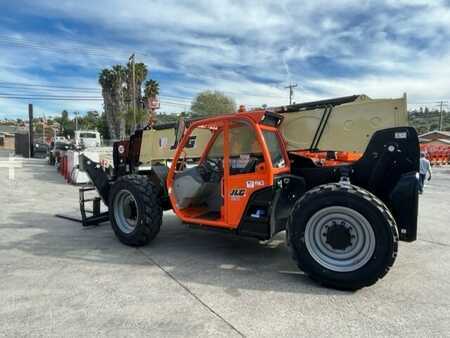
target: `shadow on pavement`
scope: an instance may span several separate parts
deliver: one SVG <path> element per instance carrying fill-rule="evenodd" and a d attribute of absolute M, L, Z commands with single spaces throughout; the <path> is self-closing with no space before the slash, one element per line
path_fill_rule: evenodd
<path fill-rule="evenodd" d="M 48 165 L 47 161 L 43 159 L 37 159 L 27 160 L 27 159 L 23 161 L 23 167 L 19 169 L 30 176 L 35 180 L 38 180 L 54 184 L 67 184 L 63 176 L 59 174 L 55 166 Z M 39 166 L 39 170 L 36 170 L 36 166 Z"/>
<path fill-rule="evenodd" d="M 27 229 L 32 234 L 10 242 L 0 240 L 0 250 L 8 250 L 15 249 L 34 256 L 46 256 L 95 263 L 138 265 L 157 264 L 182 283 L 195 283 L 221 287 L 231 295 L 239 296 L 240 289 L 276 291 L 325 295 L 335 294 L 344 296 L 352 293 L 333 290 L 322 287 L 313 282 L 297 268 L 284 244 L 284 233 L 279 235 L 271 243 L 262 244 L 255 240 L 215 232 L 189 228 L 178 220 L 175 215 L 166 213 L 161 231 L 157 238 L 147 246 L 138 249 L 125 246 L 117 241 L 108 222 L 96 227 L 84 228 L 77 223 L 59 219 L 50 214 L 38 213 L 17 213 L 11 217 L 13 223 L 1 225 L 1 229 Z M 145 259 L 133 259 L 133 254 L 141 254 Z"/>

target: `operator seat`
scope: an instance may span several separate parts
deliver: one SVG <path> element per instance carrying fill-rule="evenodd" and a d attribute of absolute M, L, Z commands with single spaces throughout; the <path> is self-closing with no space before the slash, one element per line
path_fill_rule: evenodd
<path fill-rule="evenodd" d="M 195 167 L 187 169 L 175 175 L 173 187 L 178 208 L 182 209 L 190 207 L 197 207 L 206 206 L 209 212 L 220 212 L 220 208 L 223 204 L 223 200 L 220 187 L 223 176 L 223 168 L 216 168 L 221 170 L 215 170 L 205 161 Z"/>

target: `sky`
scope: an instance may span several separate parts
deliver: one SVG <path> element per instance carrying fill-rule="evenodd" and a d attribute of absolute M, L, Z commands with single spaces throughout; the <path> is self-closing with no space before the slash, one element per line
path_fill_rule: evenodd
<path fill-rule="evenodd" d="M 289 98 L 287 84 L 296 83 L 294 101 L 301 102 L 363 93 L 373 98 L 401 97 L 407 91 L 410 107 L 425 106 L 434 107 L 438 100 L 450 100 L 450 0 L 393 0 L 377 1 L 351 0 L 331 1 L 315 0 L 307 1 L 269 0 L 247 1 L 225 0 L 216 1 L 130 0 L 76 0 L 17 0 L 0 2 L 0 118 L 25 117 L 29 101 L 34 103 L 35 115 L 53 116 L 64 110 L 84 112 L 91 110 L 102 111 L 101 89 L 98 83 L 100 69 L 119 63 L 125 64 L 132 53 L 136 53 L 136 60 L 148 64 L 151 78 L 159 80 L 161 91 L 161 112 L 177 112 L 189 109 L 191 99 L 202 90 L 218 90 L 234 98 L 237 103 L 252 106 L 288 104 Z M 33 95 L 74 96 L 90 100 L 58 101 L 4 98 L 11 95 L 18 97 L 29 97 Z"/>

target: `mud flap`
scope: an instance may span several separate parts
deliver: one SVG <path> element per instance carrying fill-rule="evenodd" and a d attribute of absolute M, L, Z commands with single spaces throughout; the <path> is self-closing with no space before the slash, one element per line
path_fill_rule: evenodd
<path fill-rule="evenodd" d="M 403 174 L 389 196 L 391 203 L 391 209 L 397 223 L 400 240 L 410 242 L 417 240 L 418 198 L 418 188 L 419 184 L 417 175 L 414 171 L 410 173 Z"/>
<path fill-rule="evenodd" d="M 287 221 L 292 208 L 295 203 L 306 191 L 306 184 L 304 179 L 300 177 L 292 175 L 282 175 L 277 177 L 276 178 L 274 184 L 275 193 L 272 202 L 272 208 L 270 218 L 270 237 L 272 237 L 279 232 L 285 230 Z"/>
<path fill-rule="evenodd" d="M 399 127 L 377 131 L 373 136 L 362 158 L 352 166 L 354 172 L 351 179 L 353 184 L 363 187 L 373 193 L 387 205 L 392 213 L 397 224 L 400 240 L 410 242 L 416 240 L 417 236 L 418 194 L 418 176 L 420 151 L 417 133 L 413 127 Z"/>

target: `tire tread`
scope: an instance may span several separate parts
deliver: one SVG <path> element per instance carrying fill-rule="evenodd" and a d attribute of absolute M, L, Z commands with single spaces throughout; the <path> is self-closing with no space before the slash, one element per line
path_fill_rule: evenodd
<path fill-rule="evenodd" d="M 363 198 L 379 210 L 387 221 L 388 224 L 393 235 L 393 253 L 386 265 L 384 270 L 380 271 L 378 275 L 362 284 L 354 285 L 337 285 L 336 282 L 329 283 L 329 282 L 316 277 L 308 267 L 300 258 L 293 242 L 292 236 L 287 235 L 287 239 L 291 248 L 290 251 L 292 258 L 295 262 L 300 270 L 304 271 L 311 278 L 320 284 L 340 289 L 353 290 L 372 285 L 385 276 L 393 265 L 397 255 L 399 237 L 395 220 L 392 214 L 388 208 L 378 197 L 366 190 L 360 187 L 346 183 L 330 183 L 315 187 L 304 194 L 294 205 L 288 218 L 286 232 L 293 223 L 293 216 L 307 203 L 318 195 L 328 192 L 344 191 L 346 192 Z"/>
<path fill-rule="evenodd" d="M 114 185 L 118 184 L 132 185 L 139 193 L 139 199 L 142 199 L 144 213 L 132 237 L 124 236 L 114 225 L 113 227 L 114 231 L 121 242 L 127 245 L 134 246 L 142 246 L 147 244 L 153 240 L 157 235 L 159 233 L 162 222 L 162 209 L 160 201 L 160 195 L 159 191 L 150 180 L 147 176 L 135 174 L 130 174 L 119 178 Z M 113 224 L 113 213 L 110 212 L 111 223 Z M 113 196 L 110 196 L 110 211 L 112 206 L 111 204 Z"/>

